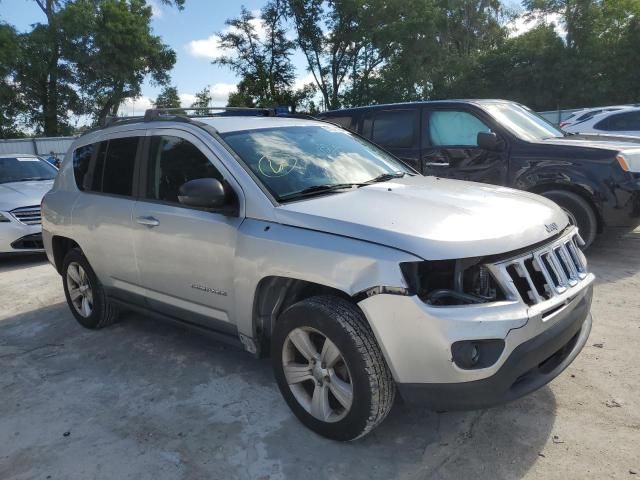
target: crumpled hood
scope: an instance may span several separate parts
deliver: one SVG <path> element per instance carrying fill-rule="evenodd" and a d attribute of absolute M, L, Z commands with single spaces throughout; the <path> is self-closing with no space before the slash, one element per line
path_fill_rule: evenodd
<path fill-rule="evenodd" d="M 0 211 L 9 211 L 21 207 L 40 205 L 43 196 L 52 188 L 54 180 L 42 180 L 40 181 L 28 181 L 4 183 L 0 184 Z"/>
<path fill-rule="evenodd" d="M 499 254 L 519 249 L 545 240 L 563 230 L 568 224 L 568 218 L 559 207 L 545 198 L 522 191 L 476 183 L 416 175 L 324 196 L 289 203 L 276 208 L 276 217 L 280 223 L 356 238 L 396 248 L 430 260 L 461 258 Z"/>

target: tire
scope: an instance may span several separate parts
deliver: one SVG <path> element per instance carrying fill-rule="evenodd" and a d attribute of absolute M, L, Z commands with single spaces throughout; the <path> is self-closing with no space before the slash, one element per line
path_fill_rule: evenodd
<path fill-rule="evenodd" d="M 542 193 L 542 195 L 558 204 L 569 216 L 571 223 L 577 226 L 580 234 L 585 243 L 583 250 L 585 250 L 591 245 L 595 238 L 597 233 L 597 217 L 592 207 L 584 198 L 577 194 L 563 190 L 555 190 Z"/>
<path fill-rule="evenodd" d="M 70 309 L 76 319 L 83 327 L 91 329 L 98 329 L 108 326 L 116 321 L 118 312 L 105 295 L 104 289 L 81 250 L 76 248 L 69 251 L 63 260 L 62 277 L 65 296 Z M 86 286 L 87 288 L 81 291 Z"/>
<path fill-rule="evenodd" d="M 384 420 L 392 407 L 395 395 L 395 383 L 373 334 L 360 310 L 352 303 L 339 297 L 319 296 L 303 300 L 291 306 L 282 313 L 276 323 L 271 341 L 272 363 L 279 388 L 288 405 L 300 421 L 316 433 L 333 440 L 350 441 L 364 436 Z M 317 355 L 315 361 L 306 359 L 311 355 L 303 355 L 301 350 Z M 304 349 L 298 349 L 297 344 L 302 344 Z M 309 345 L 314 348 L 313 352 L 308 349 Z M 298 369 L 292 369 L 292 362 Z M 285 374 L 285 364 L 289 366 Z M 336 349 L 339 357 L 336 361 Z"/>

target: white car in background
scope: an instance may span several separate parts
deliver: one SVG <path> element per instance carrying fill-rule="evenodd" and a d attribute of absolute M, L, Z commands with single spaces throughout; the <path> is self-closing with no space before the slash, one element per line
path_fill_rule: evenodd
<path fill-rule="evenodd" d="M 0 254 L 15 253 L 43 252 L 43 247 L 41 231 L 41 213 L 40 206 L 43 196 L 51 189 L 55 177 L 57 173 L 57 169 L 47 162 L 33 155 L 17 154 L 2 154 L 0 158 Z"/>
<path fill-rule="evenodd" d="M 610 106 L 591 108 L 585 108 L 577 111 L 573 113 L 558 125 L 561 129 L 565 129 L 565 128 L 575 124 L 581 122 L 588 120 L 599 114 L 606 112 L 618 111 L 624 109 L 631 107 L 630 105 L 618 105 L 614 106 Z"/>
<path fill-rule="evenodd" d="M 563 128 L 566 132 L 573 133 L 605 134 L 609 135 L 632 136 L 640 137 L 640 107 L 630 107 L 621 110 L 605 112 L 599 114 Z"/>

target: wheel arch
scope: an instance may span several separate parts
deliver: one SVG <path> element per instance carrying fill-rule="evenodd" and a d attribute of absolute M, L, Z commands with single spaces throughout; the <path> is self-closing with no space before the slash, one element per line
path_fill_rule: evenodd
<path fill-rule="evenodd" d="M 273 329 L 279 315 L 291 305 L 307 298 L 320 295 L 331 295 L 352 301 L 352 297 L 346 292 L 337 288 L 296 278 L 280 276 L 268 276 L 261 279 L 256 288 L 254 295 L 252 321 L 258 355 L 265 356 L 269 354 L 270 340 Z"/>
<path fill-rule="evenodd" d="M 597 219 L 597 232 L 602 233 L 604 226 L 604 221 L 600 209 L 594 200 L 594 196 L 593 193 L 583 186 L 576 184 L 550 182 L 550 183 L 537 184 L 527 190 L 527 191 L 544 196 L 544 193 L 551 191 L 560 190 L 578 195 L 586 201 L 592 209 Z"/>
<path fill-rule="evenodd" d="M 55 267 L 59 274 L 62 274 L 62 270 L 64 259 L 67 254 L 71 249 L 76 248 L 81 248 L 75 241 L 70 238 L 56 235 L 52 237 L 52 250 L 54 262 Z"/>

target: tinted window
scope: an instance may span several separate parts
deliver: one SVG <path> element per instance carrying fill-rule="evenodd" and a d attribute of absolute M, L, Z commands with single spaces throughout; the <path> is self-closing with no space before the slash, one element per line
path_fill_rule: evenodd
<path fill-rule="evenodd" d="M 429 135 L 432 145 L 437 146 L 477 146 L 477 135 L 481 132 L 491 132 L 490 128 L 475 116 L 467 112 L 457 111 L 435 111 L 430 114 L 429 119 Z"/>
<path fill-rule="evenodd" d="M 181 186 L 188 181 L 201 178 L 215 178 L 222 181 L 222 176 L 205 155 L 195 146 L 191 143 L 178 137 L 168 136 L 155 136 L 151 138 L 150 155 L 147 174 L 147 187 L 146 198 L 170 202 L 178 203 L 178 193 Z"/>
<path fill-rule="evenodd" d="M 597 123 L 594 128 L 607 131 L 640 131 L 640 111 L 636 111 L 632 112 L 627 112 L 615 114 Z"/>
<path fill-rule="evenodd" d="M 416 120 L 417 119 L 415 110 L 396 110 L 392 111 L 383 111 L 376 113 L 373 119 L 365 120 L 364 131 L 365 136 L 369 137 L 374 142 L 382 146 L 395 148 L 411 147 L 415 144 Z"/>
<path fill-rule="evenodd" d="M 95 150 L 95 144 L 91 144 L 77 148 L 73 153 L 73 165 L 75 178 L 77 186 L 81 190 L 87 189 L 90 164 Z"/>
<path fill-rule="evenodd" d="M 352 129 L 351 127 L 352 121 L 352 117 L 350 116 L 343 116 L 339 117 L 326 117 L 324 120 L 341 126 L 345 128 Z"/>
<path fill-rule="evenodd" d="M 139 137 L 129 137 L 109 140 L 104 159 L 104 165 L 102 177 L 102 192 L 110 194 L 128 196 L 132 195 L 133 185 L 133 177 Z M 97 170 L 100 166 L 99 161 L 97 163 Z"/>

